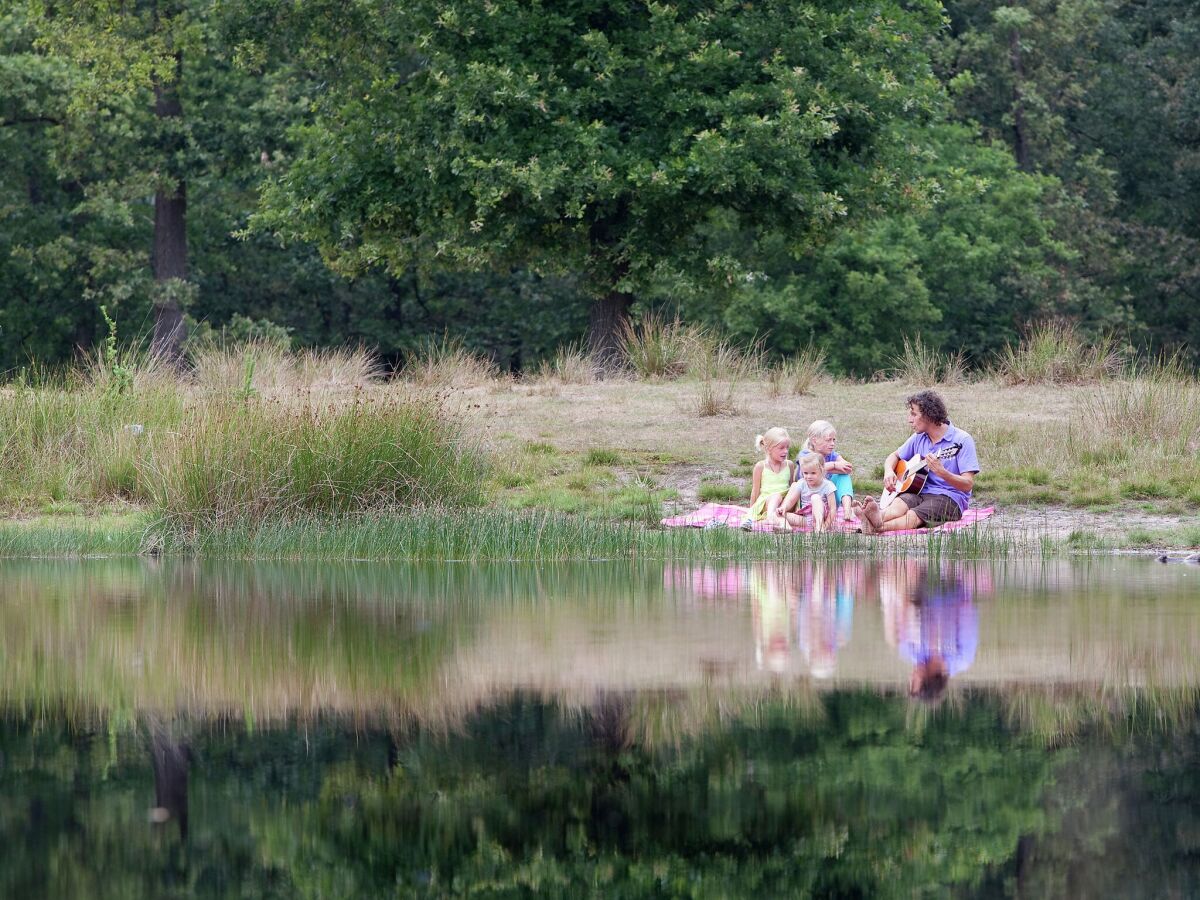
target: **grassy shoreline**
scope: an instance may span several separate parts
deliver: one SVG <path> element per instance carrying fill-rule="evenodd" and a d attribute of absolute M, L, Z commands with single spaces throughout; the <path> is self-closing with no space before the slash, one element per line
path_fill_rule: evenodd
<path fill-rule="evenodd" d="M 268 357 L 252 346 L 212 356 L 187 380 L 150 369 L 114 382 L 108 371 L 80 372 L 43 385 L 14 384 L 0 393 L 0 557 L 171 554 L 232 558 L 575 560 L 635 558 L 777 558 L 931 553 L 996 556 L 1191 549 L 1200 545 L 1200 382 L 1171 363 L 1099 374 L 1084 383 L 1016 382 L 993 373 L 940 386 L 955 423 L 975 435 L 982 465 L 973 502 L 998 507 L 998 515 L 975 529 L 944 536 L 879 541 L 838 534 L 817 539 L 660 529 L 659 519 L 710 500 L 747 503 L 755 434 L 784 424 L 798 447 L 811 420 L 832 419 L 839 430 L 838 450 L 855 464 L 855 490 L 873 494 L 881 488 L 883 458 L 905 439 L 904 398 L 923 384 L 914 378 L 864 383 L 812 375 L 786 383 L 769 371 L 595 379 L 582 367 L 563 366 L 518 380 L 463 362 L 384 381 L 364 357 Z M 724 398 L 713 415 L 713 392 Z"/>
<path fill-rule="evenodd" d="M 1066 537 L 987 524 L 948 533 L 876 538 L 853 534 L 803 535 L 746 534 L 735 529 L 654 529 L 636 522 L 602 519 L 551 511 L 490 509 L 486 511 L 415 511 L 339 521 L 320 519 L 214 527 L 187 531 L 174 528 L 166 518 L 143 511 L 117 516 L 42 516 L 31 519 L 0 521 L 0 559 L 125 557 L 170 555 L 219 560 L 407 561 L 414 562 L 544 562 L 638 560 L 720 561 L 885 558 L 916 555 L 960 559 L 1042 558 L 1120 552 L 1152 554 L 1191 547 L 1184 539 L 1163 531 L 1152 544 L 1127 542 L 1076 532 Z"/>

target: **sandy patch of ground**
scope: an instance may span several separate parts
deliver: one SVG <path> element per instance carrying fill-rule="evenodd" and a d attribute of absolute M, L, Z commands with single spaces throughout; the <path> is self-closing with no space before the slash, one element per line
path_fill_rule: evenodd
<path fill-rule="evenodd" d="M 702 418 L 696 412 L 700 387 L 694 382 L 662 382 L 609 381 L 586 385 L 531 385 L 504 382 L 463 392 L 459 397 L 463 409 L 491 443 L 542 441 L 574 449 L 610 448 L 669 452 L 693 462 L 732 467 L 743 457 L 758 458 L 753 446 L 755 435 L 777 424 L 788 428 L 795 444 L 803 440 L 808 424 L 816 419 L 830 419 L 839 428 L 839 450 L 850 460 L 881 461 L 908 436 L 904 399 L 917 388 L 899 384 L 820 383 L 810 395 L 769 397 L 765 383 L 749 383 L 738 388 L 736 413 Z M 1009 387 L 988 383 L 942 388 L 952 419 L 978 436 L 1018 427 L 1052 426 L 1070 417 L 1086 387 Z"/>

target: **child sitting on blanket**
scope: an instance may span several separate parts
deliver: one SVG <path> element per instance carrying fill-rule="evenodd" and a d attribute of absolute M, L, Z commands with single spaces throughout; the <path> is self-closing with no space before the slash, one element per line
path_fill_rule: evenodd
<path fill-rule="evenodd" d="M 785 529 L 787 524 L 779 513 L 778 508 L 789 488 L 794 470 L 792 462 L 788 460 L 790 438 L 785 428 L 775 427 L 755 437 L 755 448 L 765 453 L 764 459 L 756 464 L 753 471 L 750 513 L 741 525 L 748 530 L 756 521 L 764 521 L 776 528 Z"/>
<path fill-rule="evenodd" d="M 833 527 L 836 507 L 836 489 L 825 473 L 825 461 L 819 453 L 808 451 L 801 454 L 797 461 L 798 478 L 788 491 L 779 508 L 789 526 L 804 526 L 806 515 L 811 517 L 813 532 L 820 532 Z"/>
<path fill-rule="evenodd" d="M 825 462 L 825 471 L 828 478 L 833 484 L 836 490 L 836 501 L 842 508 L 844 518 L 848 520 L 855 518 L 852 508 L 853 494 L 853 486 L 851 476 L 854 466 L 835 451 L 837 436 L 836 430 L 831 422 L 824 420 L 816 420 L 809 427 L 802 451 L 812 451 L 821 455 Z"/>

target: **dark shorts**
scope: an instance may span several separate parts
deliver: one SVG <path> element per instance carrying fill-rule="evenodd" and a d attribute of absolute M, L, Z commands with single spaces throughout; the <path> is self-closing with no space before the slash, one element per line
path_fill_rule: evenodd
<path fill-rule="evenodd" d="M 897 496 L 920 520 L 922 526 L 937 525 L 945 522 L 956 521 L 962 518 L 962 511 L 956 502 L 948 496 L 939 494 L 917 494 L 905 493 Z"/>

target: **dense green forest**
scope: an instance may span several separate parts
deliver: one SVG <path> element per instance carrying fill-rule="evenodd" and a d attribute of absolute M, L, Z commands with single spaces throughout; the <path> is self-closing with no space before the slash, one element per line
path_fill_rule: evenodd
<path fill-rule="evenodd" d="M 832 0 L 657 4 L 576 0 L 545 6 L 512 0 L 390 3 L 379 0 L 135 0 L 6 0 L 0 8 L 0 370 L 68 360 L 107 334 L 102 305 L 116 318 L 121 334 L 178 354 L 189 335 L 286 335 L 298 347 L 365 343 L 393 363 L 426 340 L 450 333 L 519 372 L 563 342 L 586 338 L 603 353 L 621 316 L 658 307 L 785 355 L 815 343 L 838 372 L 871 373 L 905 333 L 983 361 L 1030 322 L 1059 316 L 1151 351 L 1200 348 L 1194 302 L 1199 283 L 1200 8 L 1183 0 L 1022 0 L 1006 6 L 975 0 L 884 2 L 864 9 Z"/>

